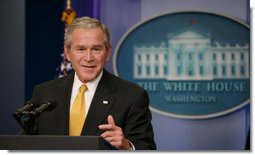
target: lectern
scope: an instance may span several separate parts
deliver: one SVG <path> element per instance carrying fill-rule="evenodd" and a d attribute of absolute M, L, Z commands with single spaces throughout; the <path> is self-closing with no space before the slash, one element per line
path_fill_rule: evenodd
<path fill-rule="evenodd" d="M 103 138 L 99 136 L 59 136 L 53 135 L 55 136 L 47 135 L 0 135 L 0 149 L 3 150 L 116 150 L 116 148 Z"/>

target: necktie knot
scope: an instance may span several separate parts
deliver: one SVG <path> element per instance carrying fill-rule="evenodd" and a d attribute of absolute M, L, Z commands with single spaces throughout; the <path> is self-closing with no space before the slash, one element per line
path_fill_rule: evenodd
<path fill-rule="evenodd" d="M 86 85 L 84 84 L 80 86 L 82 87 L 79 88 L 80 93 L 83 93 L 88 89 Z"/>

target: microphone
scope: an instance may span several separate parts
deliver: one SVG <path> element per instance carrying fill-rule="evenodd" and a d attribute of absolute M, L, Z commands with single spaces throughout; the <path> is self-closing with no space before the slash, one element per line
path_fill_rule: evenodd
<path fill-rule="evenodd" d="M 35 106 L 36 102 L 37 101 L 31 100 L 29 101 L 27 101 L 24 106 L 16 110 L 17 111 L 13 114 L 18 115 L 24 112 L 32 110 Z"/>
<path fill-rule="evenodd" d="M 30 111 L 30 114 L 37 115 L 39 115 L 46 111 L 50 111 L 56 108 L 57 104 L 56 100 L 52 99 L 48 99 L 50 100 L 46 100 L 42 101 L 39 107 L 34 109 L 33 111 Z"/>

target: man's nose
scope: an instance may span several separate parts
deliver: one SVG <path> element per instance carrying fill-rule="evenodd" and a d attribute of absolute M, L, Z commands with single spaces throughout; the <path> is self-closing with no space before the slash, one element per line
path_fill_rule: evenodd
<path fill-rule="evenodd" d="M 83 57 L 86 61 L 90 61 L 94 60 L 94 57 L 91 50 L 86 50 L 84 53 L 84 57 Z"/>

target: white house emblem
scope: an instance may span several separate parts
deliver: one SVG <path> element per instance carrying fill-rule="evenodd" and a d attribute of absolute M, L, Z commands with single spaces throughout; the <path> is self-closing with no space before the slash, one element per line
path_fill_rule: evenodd
<path fill-rule="evenodd" d="M 218 116 L 231 112 L 249 103 L 250 95 L 250 45 L 249 47 L 250 32 L 249 27 L 239 21 L 213 13 L 203 12 L 179 12 L 163 15 L 146 21 L 131 29 L 120 42 L 114 54 L 114 70 L 115 74 L 132 82 L 136 83 L 148 91 L 151 103 L 150 104 L 151 109 L 162 114 L 182 118 L 206 118 Z M 195 23 L 190 21 L 196 21 Z"/>

